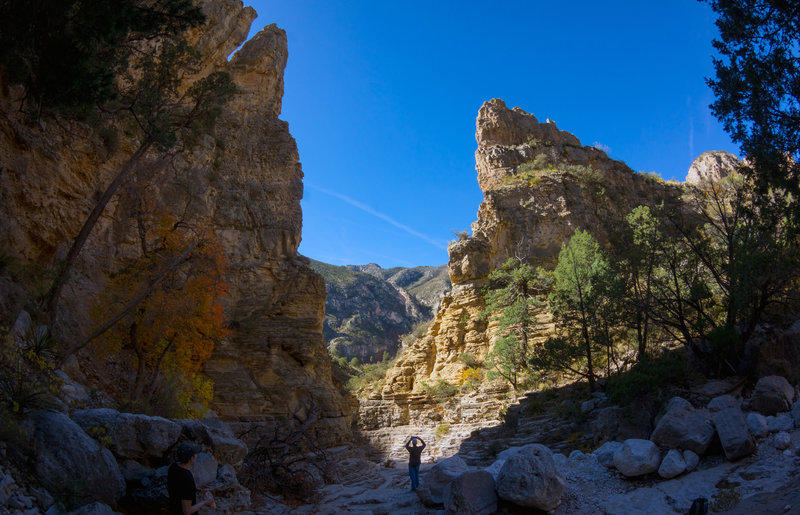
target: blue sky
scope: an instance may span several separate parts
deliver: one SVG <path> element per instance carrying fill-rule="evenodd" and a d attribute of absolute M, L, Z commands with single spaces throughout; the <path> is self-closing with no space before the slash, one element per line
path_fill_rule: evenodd
<path fill-rule="evenodd" d="M 454 232 L 470 228 L 482 197 L 474 170 L 475 119 L 482 102 L 497 97 L 544 120 L 549 118 L 588 145 L 599 144 L 637 171 L 655 171 L 667 179 L 683 180 L 693 159 L 705 150 L 737 150 L 707 107 L 714 99 L 703 78 L 713 75 L 711 40 L 716 36 L 715 17 L 708 5 L 695 0 L 629 1 L 487 1 L 265 0 L 246 2 L 259 12 L 250 34 L 273 22 L 287 31 L 289 50 L 282 115 L 297 142 L 304 174 L 303 235 L 300 253 L 334 265 L 376 263 L 384 267 L 445 264 L 448 260 L 446 247 Z"/>

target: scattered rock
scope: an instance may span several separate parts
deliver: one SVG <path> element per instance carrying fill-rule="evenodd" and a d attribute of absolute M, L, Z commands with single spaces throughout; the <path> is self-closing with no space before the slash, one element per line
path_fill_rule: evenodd
<path fill-rule="evenodd" d="M 782 450 L 788 449 L 791 445 L 791 436 L 786 432 L 780 432 L 775 435 L 774 444 L 777 449 Z"/>
<path fill-rule="evenodd" d="M 682 453 L 684 460 L 686 464 L 686 471 L 689 472 L 693 471 L 699 464 L 700 460 L 700 456 L 689 450 L 687 450 Z"/>
<path fill-rule="evenodd" d="M 236 438 L 228 425 L 217 419 L 207 418 L 202 420 L 192 419 L 179 420 L 183 434 L 187 439 L 201 443 L 211 449 L 215 458 L 222 463 L 228 463 L 238 470 L 248 451 L 247 446 L 240 440 Z"/>
<path fill-rule="evenodd" d="M 622 449 L 623 443 L 611 441 L 603 444 L 600 448 L 596 449 L 593 453 L 601 464 L 609 468 L 614 467 L 614 455 Z"/>
<path fill-rule="evenodd" d="M 523 447 L 520 451 L 508 458 L 501 470 L 497 480 L 497 488 L 498 496 L 520 506 L 531 507 L 547 511 L 555 509 L 560 504 L 562 495 L 565 489 L 565 480 L 556 468 L 551 451 L 545 446 L 538 444 L 533 444 Z"/>
<path fill-rule="evenodd" d="M 666 479 L 670 479 L 679 475 L 686 471 L 686 463 L 681 452 L 672 449 L 667 452 L 658 469 L 659 476 Z"/>
<path fill-rule="evenodd" d="M 446 515 L 490 515 L 497 512 L 498 499 L 495 489 L 495 481 L 491 474 L 483 470 L 467 472 L 457 477 L 445 487 L 443 498 Z"/>
<path fill-rule="evenodd" d="M 791 385 L 784 377 L 778 376 L 769 376 L 759 379 L 748 403 L 748 408 L 766 415 L 774 415 L 778 413 L 787 411 L 791 408 L 795 393 L 794 389 Z"/>
<path fill-rule="evenodd" d="M 782 414 L 777 416 L 770 416 L 766 417 L 769 432 L 791 431 L 794 427 L 794 420 L 791 415 L 787 414 Z"/>
<path fill-rule="evenodd" d="M 737 402 L 733 397 L 727 395 L 714 398 L 707 406 L 711 412 L 711 417 L 721 442 L 727 459 L 736 460 L 753 453 L 756 447 L 752 437 L 749 432 L 746 420 Z"/>
<path fill-rule="evenodd" d="M 443 496 L 445 487 L 454 479 L 470 469 L 462 458 L 456 455 L 438 462 L 425 474 L 420 483 L 417 493 L 421 501 L 427 506 L 437 506 L 443 504 Z"/>
<path fill-rule="evenodd" d="M 749 431 L 754 437 L 762 438 L 768 435 L 770 431 L 766 417 L 756 412 L 747 413 L 747 418 L 746 418 Z"/>
<path fill-rule="evenodd" d="M 52 493 L 73 502 L 100 501 L 113 506 L 125 493 L 125 481 L 111 452 L 100 445 L 83 431 L 79 426 L 63 413 L 51 411 L 35 411 L 23 424 L 30 435 L 34 454 L 34 471 L 41 484 Z"/>
<path fill-rule="evenodd" d="M 714 435 L 714 426 L 707 416 L 701 412 L 694 409 L 688 401 L 679 397 L 675 397 L 670 401 L 667 411 L 658 423 L 650 438 L 657 445 L 671 449 L 688 449 L 702 455 L 706 451 Z"/>
<path fill-rule="evenodd" d="M 622 474 L 628 477 L 634 477 L 658 471 L 661 459 L 659 448 L 652 441 L 640 439 L 629 439 L 624 442 L 621 450 L 614 455 L 614 465 Z"/>

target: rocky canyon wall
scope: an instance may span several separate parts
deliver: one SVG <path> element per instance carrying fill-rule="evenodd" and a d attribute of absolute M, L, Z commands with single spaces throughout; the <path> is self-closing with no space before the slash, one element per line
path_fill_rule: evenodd
<path fill-rule="evenodd" d="M 205 136 L 193 150 L 145 183 L 133 181 L 125 188 L 147 188 L 160 208 L 191 222 L 212 227 L 230 262 L 231 293 L 227 300 L 226 317 L 234 329 L 231 335 L 218 345 L 204 370 L 216 385 L 213 407 L 223 419 L 244 424 L 292 420 L 302 422 L 315 413 L 321 418 L 314 429 L 319 443 L 334 443 L 349 430 L 353 404 L 334 386 L 322 331 L 325 296 L 324 280 L 309 267 L 309 261 L 296 252 L 301 239 L 303 178 L 297 147 L 286 122 L 279 119 L 283 92 L 283 73 L 288 55 L 286 33 L 272 24 L 250 39 L 228 61 L 228 56 L 242 44 L 257 13 L 237 0 L 204 1 L 208 23 L 188 36 L 203 55 L 204 71 L 228 71 L 239 90 L 219 118 L 213 135 Z M 17 109 L 22 91 L 3 83 L 0 118 L 0 246 L 5 254 L 27 266 L 50 267 L 61 257 L 93 205 L 97 191 L 101 191 L 134 149 L 123 137 L 115 147 L 88 124 L 63 120 L 29 121 Z M 136 230 L 124 192 L 109 205 L 82 253 L 74 273 L 65 288 L 57 319 L 61 335 L 68 342 L 82 338 L 90 323 L 86 308 L 122 259 L 136 252 Z M 4 283 L 3 315 L 12 314 L 25 300 L 7 277 Z"/>

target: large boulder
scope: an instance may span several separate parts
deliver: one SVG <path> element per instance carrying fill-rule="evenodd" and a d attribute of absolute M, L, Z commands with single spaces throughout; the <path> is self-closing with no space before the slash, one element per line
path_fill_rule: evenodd
<path fill-rule="evenodd" d="M 675 398 L 669 403 L 667 411 L 658 423 L 650 438 L 657 445 L 671 449 L 691 450 L 696 453 L 702 455 L 708 447 L 714 436 L 714 427 L 710 419 L 703 413 L 693 408 L 690 403 L 681 398 Z"/>
<path fill-rule="evenodd" d="M 795 394 L 794 389 L 791 385 L 784 377 L 778 376 L 768 376 L 759 379 L 748 403 L 749 409 L 760 412 L 765 415 L 774 415 L 778 413 L 789 411 Z"/>
<path fill-rule="evenodd" d="M 181 426 L 168 419 L 140 414 L 121 413 L 111 409 L 90 409 L 77 411 L 73 414 L 73 418 L 88 434 L 108 441 L 109 448 L 119 459 L 128 459 L 141 460 L 149 458 L 164 459 L 168 451 L 178 441 L 181 431 Z"/>
<path fill-rule="evenodd" d="M 681 452 L 671 448 L 667 453 L 658 469 L 659 476 L 666 479 L 670 479 L 679 475 L 686 471 L 687 465 Z"/>
<path fill-rule="evenodd" d="M 216 459 L 209 454 L 200 451 L 192 468 L 193 477 L 198 488 L 205 486 L 216 479 L 219 465 Z"/>
<path fill-rule="evenodd" d="M 599 463 L 609 468 L 614 467 L 614 455 L 622 449 L 623 444 L 619 442 L 610 441 L 603 444 L 600 448 L 599 448 L 592 452 L 596 456 Z"/>
<path fill-rule="evenodd" d="M 87 502 L 98 501 L 113 506 L 125 493 L 126 483 L 111 452 L 85 433 L 83 429 L 63 413 L 51 411 L 35 411 L 22 423 L 30 438 L 33 452 L 33 464 L 34 474 L 43 486 L 52 493 L 72 503 L 80 505 Z"/>
<path fill-rule="evenodd" d="M 629 439 L 624 442 L 621 450 L 614 455 L 614 465 L 622 474 L 628 477 L 634 477 L 656 472 L 659 468 L 661 461 L 661 457 L 659 449 L 652 441 L 640 439 Z"/>
<path fill-rule="evenodd" d="M 445 487 L 443 498 L 446 515 L 490 515 L 497 512 L 498 499 L 495 489 L 495 481 L 491 474 L 483 470 L 466 472 L 455 479 Z"/>
<path fill-rule="evenodd" d="M 756 446 L 748 428 L 746 419 L 736 399 L 728 395 L 724 395 L 714 398 L 708 405 L 712 419 L 727 459 L 736 460 L 751 454 L 755 451 Z"/>
<path fill-rule="evenodd" d="M 444 488 L 457 477 L 469 470 L 469 468 L 462 458 L 456 455 L 445 459 L 436 463 L 424 476 L 421 480 L 417 492 L 420 499 L 426 506 L 437 506 L 443 504 Z"/>
<path fill-rule="evenodd" d="M 767 416 L 766 419 L 768 430 L 771 433 L 785 431 L 791 431 L 794 427 L 794 420 L 790 414 L 786 413 L 775 416 Z"/>
<path fill-rule="evenodd" d="M 689 472 L 693 471 L 698 465 L 700 461 L 700 456 L 690 450 L 686 450 L 682 452 L 682 456 L 686 465 L 686 471 Z"/>
<path fill-rule="evenodd" d="M 545 446 L 538 444 L 533 444 L 524 447 L 507 459 L 500 472 L 497 479 L 497 492 L 499 497 L 520 506 L 531 507 L 547 511 L 552 510 L 559 506 L 565 487 L 565 480 L 556 468 L 551 451 Z"/>
<path fill-rule="evenodd" d="M 230 464 L 238 470 L 249 450 L 245 444 L 234 436 L 233 432 L 227 424 L 217 419 L 186 419 L 177 421 L 180 425 L 184 436 L 190 440 L 201 443 L 211 449 L 214 456 L 219 462 Z"/>
<path fill-rule="evenodd" d="M 753 412 L 747 413 L 746 419 L 750 433 L 756 437 L 762 438 L 768 435 L 770 431 L 767 419 L 759 413 Z"/>

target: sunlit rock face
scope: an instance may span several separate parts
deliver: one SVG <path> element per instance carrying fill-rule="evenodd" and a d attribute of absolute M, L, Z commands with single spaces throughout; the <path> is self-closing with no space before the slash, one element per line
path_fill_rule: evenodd
<path fill-rule="evenodd" d="M 427 334 L 405 349 L 395 366 L 388 373 L 379 399 L 395 408 L 388 409 L 375 398 L 361 404 L 360 415 L 361 427 L 374 426 L 376 420 L 383 420 L 385 425 L 424 424 L 438 404 L 429 399 L 427 406 L 420 396 L 423 383 L 433 383 L 441 379 L 455 385 L 463 384 L 466 365 L 458 358 L 465 352 L 479 360 L 484 360 L 497 337 L 496 324 L 479 316 L 484 307 L 482 292 L 490 272 L 514 256 L 534 266 L 554 267 L 560 247 L 579 229 L 589 230 L 601 244 L 608 244 L 616 227 L 633 207 L 658 201 L 676 202 L 680 192 L 680 184 L 666 183 L 655 177 L 635 172 L 622 162 L 608 157 L 601 149 L 582 145 L 574 135 L 558 129 L 554 121 L 539 122 L 536 117 L 518 108 L 509 109 L 501 99 L 494 99 L 482 104 L 476 122 L 476 166 L 478 182 L 484 194 L 470 238 L 451 243 L 449 269 L 453 290 L 442 302 L 442 307 Z M 541 341 L 553 332 L 552 317 L 544 308 L 537 313 L 539 327 L 533 342 Z M 445 411 L 440 419 L 461 424 L 460 410 Z M 487 420 L 496 418 L 501 406 L 498 401 L 495 409 L 483 409 Z M 485 393 L 496 400 L 502 392 Z"/>
<path fill-rule="evenodd" d="M 288 55 L 286 33 L 274 25 L 267 26 L 227 59 L 243 43 L 256 12 L 238 0 L 207 1 L 202 4 L 209 23 L 188 35 L 203 56 L 203 74 L 218 70 L 230 72 L 239 92 L 223 111 L 213 134 L 203 138 L 190 154 L 146 181 L 132 181 L 129 188 L 147 188 L 160 208 L 189 222 L 211 226 L 224 245 L 230 264 L 230 292 L 225 313 L 235 331 L 217 347 L 205 370 L 215 383 L 213 407 L 222 418 L 245 423 L 320 417 L 315 430 L 321 442 L 335 442 L 349 429 L 353 405 L 333 384 L 322 330 L 325 296 L 324 281 L 296 251 L 301 240 L 303 179 L 297 147 L 286 122 L 279 119 L 283 92 L 283 74 Z M 0 245 L 17 258 L 47 266 L 63 254 L 93 205 L 95 192 L 101 191 L 133 150 L 132 143 L 121 136 L 116 146 L 109 145 L 96 130 L 86 124 L 45 121 L 30 125 L 16 109 L 22 91 L 4 86 L 0 99 L 4 116 L 0 117 L 0 188 Z M 131 205 L 124 191 L 109 205 L 83 251 L 72 278 L 64 290 L 58 322 L 67 339 L 80 339 L 90 324 L 86 309 L 110 272 L 118 268 L 121 259 L 138 252 Z"/>
<path fill-rule="evenodd" d="M 739 167 L 740 161 L 733 154 L 723 151 L 707 151 L 694 160 L 688 171 L 685 182 L 692 184 L 699 185 L 706 183 L 713 183 L 718 181 L 729 175 Z"/>

